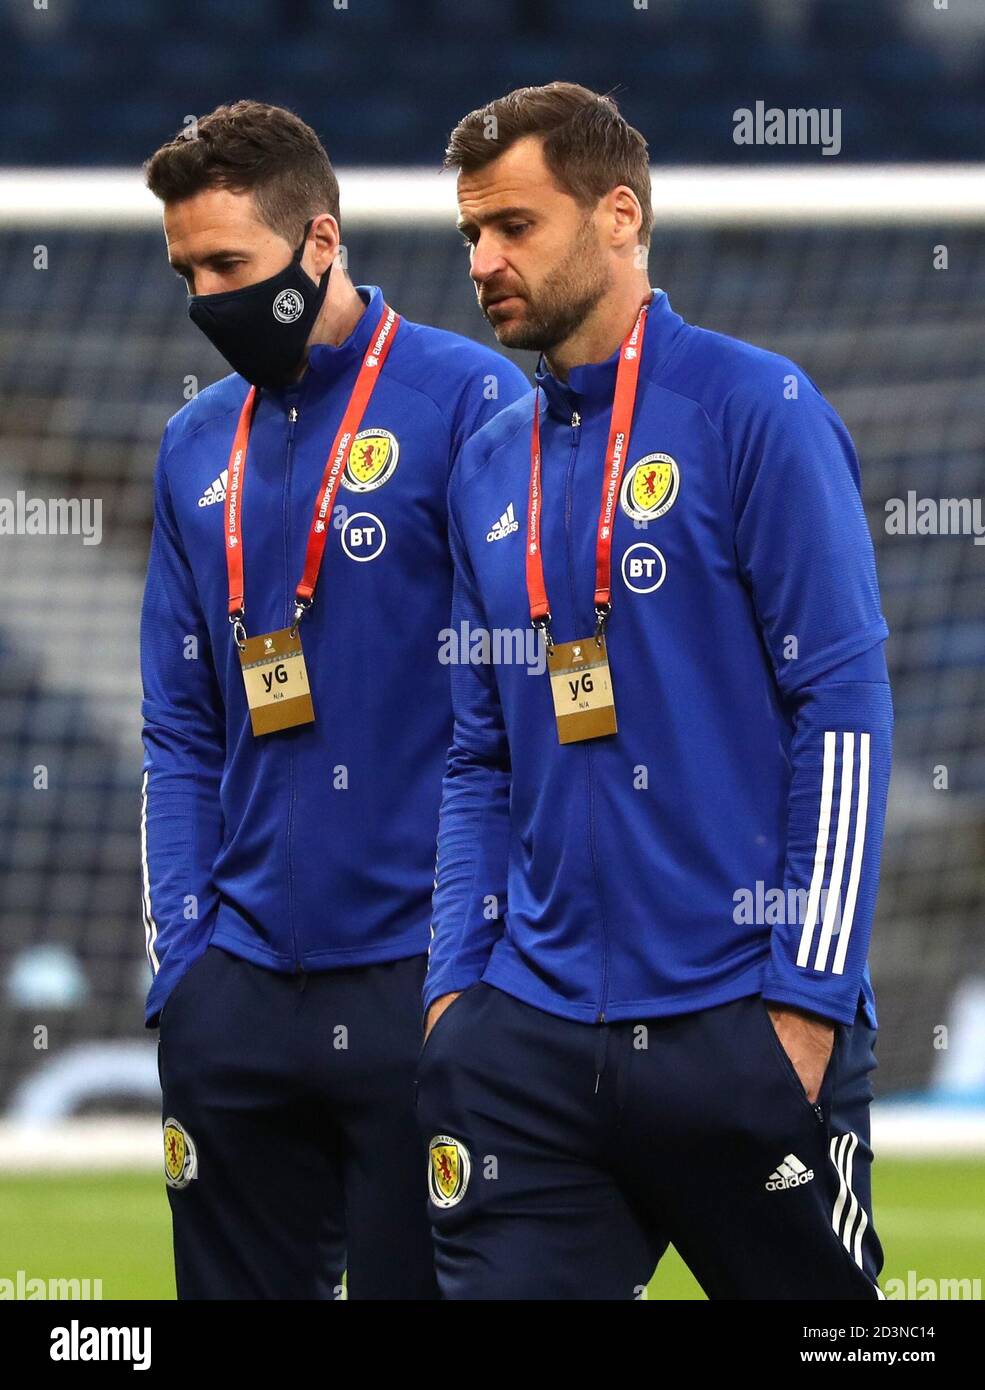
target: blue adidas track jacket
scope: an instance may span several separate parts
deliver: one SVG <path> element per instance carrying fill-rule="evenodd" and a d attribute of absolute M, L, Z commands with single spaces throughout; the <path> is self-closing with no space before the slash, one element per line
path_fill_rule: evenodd
<path fill-rule="evenodd" d="M 255 738 L 251 730 L 238 654 L 228 620 L 223 514 L 228 455 L 248 383 L 232 374 L 205 390 L 168 422 L 156 471 L 154 525 L 141 625 L 144 763 L 142 807 L 143 910 L 147 950 L 154 976 L 145 1014 L 151 1027 L 181 972 L 212 943 L 262 966 L 289 972 L 356 966 L 423 953 L 427 947 L 437 814 L 451 724 L 448 670 L 439 661 L 439 631 L 447 624 L 453 575 L 447 540 L 446 495 L 451 460 L 471 433 L 530 387 L 520 371 L 500 355 L 455 335 L 403 320 L 363 421 L 386 462 L 376 479 L 353 475 L 340 487 L 315 601 L 300 629 L 316 718 L 310 725 Z M 243 504 L 247 628 L 253 636 L 288 625 L 325 461 L 382 308 L 381 292 L 374 287 L 358 289 L 368 306 L 349 339 L 339 346 L 315 346 L 301 383 L 284 392 L 261 392 L 249 446 Z"/>
<path fill-rule="evenodd" d="M 649 316 L 634 421 L 614 529 L 612 611 L 606 635 L 619 731 L 613 737 L 562 746 L 557 740 L 549 678 L 534 665 L 476 660 L 453 667 L 454 740 L 444 781 L 426 1004 L 480 978 L 547 1012 L 586 1022 L 691 1012 L 753 993 L 850 1024 L 861 1001 L 870 1024 L 877 1022 L 866 964 L 890 769 L 892 710 L 873 552 L 860 497 L 858 461 L 845 426 L 802 371 L 786 359 L 685 323 L 658 290 Z M 571 641 L 594 631 L 595 540 L 618 353 L 604 363 L 576 368 L 565 383 L 541 373 L 542 548 L 555 642 Z M 448 504 L 456 572 L 453 630 L 506 632 L 530 626 L 524 570 L 533 396 L 510 406 L 468 442 L 453 471 Z"/>

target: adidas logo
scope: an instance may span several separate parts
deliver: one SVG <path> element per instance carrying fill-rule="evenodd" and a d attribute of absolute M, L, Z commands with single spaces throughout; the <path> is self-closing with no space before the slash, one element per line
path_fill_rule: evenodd
<path fill-rule="evenodd" d="M 519 525 L 515 518 L 514 509 L 514 504 L 511 502 L 505 511 L 493 525 L 486 537 L 487 543 L 505 538 L 519 529 Z"/>
<path fill-rule="evenodd" d="M 794 1154 L 789 1153 L 766 1182 L 765 1187 L 767 1191 L 773 1191 L 782 1190 L 803 1185 L 814 1179 L 814 1169 L 808 1169 Z"/>
<path fill-rule="evenodd" d="M 228 473 L 228 469 L 223 469 L 220 475 L 208 486 L 203 494 L 198 500 L 199 508 L 225 501 Z"/>

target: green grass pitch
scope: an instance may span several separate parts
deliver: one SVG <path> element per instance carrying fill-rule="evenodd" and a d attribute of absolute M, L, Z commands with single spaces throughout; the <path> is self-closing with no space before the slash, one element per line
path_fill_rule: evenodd
<path fill-rule="evenodd" d="M 100 1278 L 104 1298 L 169 1299 L 175 1297 L 170 1254 L 170 1221 L 163 1181 L 152 1174 L 112 1174 L 101 1176 L 21 1176 L 0 1178 L 0 1278 L 15 1278 L 18 1268 L 29 1278 Z M 888 1160 L 877 1161 L 874 1176 L 876 1199 L 875 1223 L 887 1255 L 881 1282 L 915 1271 L 918 1278 L 985 1280 L 985 1163 L 978 1160 Z M 649 1288 L 651 1300 L 690 1300 L 704 1297 L 675 1252 L 669 1252 Z"/>

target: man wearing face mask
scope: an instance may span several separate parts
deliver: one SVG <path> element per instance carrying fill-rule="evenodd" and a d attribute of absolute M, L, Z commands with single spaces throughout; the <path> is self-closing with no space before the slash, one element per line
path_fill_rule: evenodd
<path fill-rule="evenodd" d="M 338 183 L 316 134 L 282 108 L 241 101 L 200 120 L 195 138 L 176 137 L 146 165 L 147 184 L 163 204 L 169 260 L 190 288 L 189 314 L 235 370 L 175 414 L 166 427 L 156 471 L 154 529 L 142 618 L 144 761 L 141 827 L 144 924 L 152 973 L 147 1026 L 159 1024 L 166 1182 L 172 1211 L 178 1294 L 187 1298 L 338 1298 L 344 1268 L 353 1298 L 428 1298 L 435 1292 L 413 1101 L 440 784 L 451 727 L 448 673 L 438 660 L 438 633 L 448 624 L 452 567 L 447 548 L 445 497 L 451 458 L 475 429 L 530 388 L 506 359 L 464 339 L 403 320 L 373 287 L 354 287 L 341 264 Z"/>

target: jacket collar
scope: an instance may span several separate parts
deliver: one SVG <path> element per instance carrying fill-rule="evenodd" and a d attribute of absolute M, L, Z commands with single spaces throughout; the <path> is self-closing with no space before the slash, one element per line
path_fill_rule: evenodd
<path fill-rule="evenodd" d="M 349 336 L 338 345 L 316 344 L 309 349 L 308 367 L 312 374 L 326 381 L 335 380 L 349 372 L 353 365 L 357 364 L 370 346 L 370 342 L 383 311 L 383 297 L 380 288 L 375 286 L 357 286 L 356 290 L 366 307 Z"/>
<path fill-rule="evenodd" d="M 549 370 L 543 357 L 539 361 L 536 376 L 537 383 L 544 392 L 550 413 L 566 420 L 577 410 L 610 406 L 614 395 L 619 353 L 618 349 L 603 362 L 580 365 L 570 371 L 566 382 L 559 381 Z M 673 340 L 685 321 L 674 312 L 664 291 L 656 288 L 647 321 L 641 370 L 651 377 L 665 357 Z"/>

